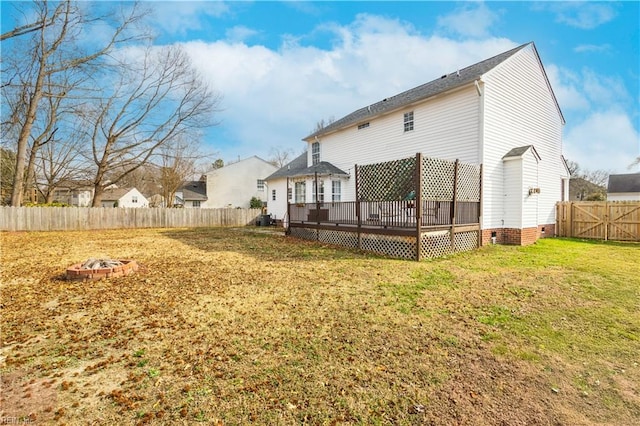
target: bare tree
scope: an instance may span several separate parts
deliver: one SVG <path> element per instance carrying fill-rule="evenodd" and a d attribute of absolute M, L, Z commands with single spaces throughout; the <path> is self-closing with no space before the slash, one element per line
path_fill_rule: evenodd
<path fill-rule="evenodd" d="M 16 146 L 16 163 L 11 202 L 12 206 L 19 206 L 22 202 L 25 180 L 26 159 L 29 143 L 42 99 L 51 96 L 66 96 L 68 92 L 49 93 L 45 90 L 47 79 L 61 72 L 76 69 L 91 65 L 108 53 L 114 46 L 132 39 L 126 33 L 127 28 L 140 18 L 137 7 L 132 8 L 129 14 L 118 15 L 121 19 L 116 26 L 108 40 L 94 50 L 86 51 L 78 45 L 77 38 L 82 31 L 89 31 L 92 24 L 99 23 L 108 16 L 89 17 L 84 14 L 83 10 L 70 1 L 51 3 L 45 0 L 34 2 L 32 14 L 35 18 L 32 23 L 15 29 L 2 35 L 3 40 L 25 34 L 32 34 L 27 43 L 15 46 L 15 51 L 31 53 L 30 61 L 23 65 L 22 69 L 16 70 L 14 77 L 19 75 L 19 82 L 13 83 L 13 78 L 7 82 L 3 71 L 3 89 L 7 87 L 22 93 L 16 97 L 24 101 L 24 108 L 13 110 L 22 116 L 9 121 L 18 126 Z M 32 144 L 32 152 L 34 156 L 38 148 L 37 144 Z"/>
<path fill-rule="evenodd" d="M 335 122 L 335 117 L 332 116 L 327 119 L 322 119 L 317 122 L 315 127 L 312 133 L 316 133 L 322 130 L 326 127 Z"/>
<path fill-rule="evenodd" d="M 4 148 L 0 147 L 0 205 L 4 205 L 9 203 L 12 190 L 12 183 L 14 174 L 15 162 L 15 152 Z"/>
<path fill-rule="evenodd" d="M 294 153 L 293 149 L 275 148 L 271 148 L 270 153 L 269 159 L 268 161 L 275 166 L 280 168 L 284 166 L 291 161 L 291 157 L 292 157 Z"/>
<path fill-rule="evenodd" d="M 185 183 L 188 179 L 194 173 L 196 161 L 200 156 L 197 149 L 197 145 L 189 143 L 181 137 L 171 141 L 160 149 L 160 155 L 161 163 L 159 180 L 162 188 L 162 196 L 165 201 L 166 208 L 173 206 L 176 193 Z"/>
<path fill-rule="evenodd" d="M 579 176 L 580 168 L 579 164 L 577 162 L 570 160 L 566 160 L 566 162 L 570 176 L 573 177 L 577 177 Z"/>
<path fill-rule="evenodd" d="M 111 82 L 110 95 L 84 111 L 85 124 L 91 127 L 92 160 L 97 168 L 93 181 L 94 191 L 92 206 L 100 206 L 103 192 L 107 184 L 116 184 L 122 179 L 148 162 L 161 147 L 181 137 L 192 138 L 197 135 L 200 129 L 214 124 L 213 115 L 220 101 L 220 96 L 212 91 L 193 68 L 186 54 L 178 45 L 155 49 L 149 48 L 143 52 L 132 52 L 131 57 L 121 62 L 123 69 L 116 81 Z M 106 182 L 105 177 L 110 175 L 110 182 Z M 113 174 L 120 169 L 120 174 Z M 132 59 L 134 53 L 137 60 Z"/>

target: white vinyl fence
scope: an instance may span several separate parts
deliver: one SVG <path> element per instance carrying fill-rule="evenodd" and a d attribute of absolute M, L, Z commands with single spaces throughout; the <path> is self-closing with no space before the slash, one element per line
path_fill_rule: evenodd
<path fill-rule="evenodd" d="M 137 228 L 168 228 L 191 227 L 242 226 L 254 224 L 261 214 L 261 209 L 237 209 L 233 208 L 211 209 L 189 208 L 178 209 L 172 208 L 117 208 L 63 207 L 0 207 L 0 231 L 53 231 Z"/>

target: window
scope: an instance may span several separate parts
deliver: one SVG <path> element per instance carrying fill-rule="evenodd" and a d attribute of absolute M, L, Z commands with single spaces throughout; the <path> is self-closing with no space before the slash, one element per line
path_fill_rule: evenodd
<path fill-rule="evenodd" d="M 199 200 L 196 200 L 192 201 L 192 206 L 195 208 L 200 208 L 201 206 L 201 201 Z"/>
<path fill-rule="evenodd" d="M 319 201 L 320 202 L 324 202 L 324 183 L 323 181 L 319 181 L 317 185 L 317 189 L 319 193 L 318 198 L 316 198 L 316 186 L 314 182 L 313 186 L 313 202 Z"/>
<path fill-rule="evenodd" d="M 287 198 L 288 202 L 291 202 L 293 198 L 292 195 L 292 188 L 288 187 L 290 188 L 287 188 Z"/>
<path fill-rule="evenodd" d="M 295 185 L 295 202 L 298 203 L 303 203 L 305 202 L 305 198 L 306 184 L 305 182 L 296 182 Z"/>
<path fill-rule="evenodd" d="M 359 125 L 358 126 L 358 130 L 361 130 L 369 127 L 370 125 L 370 123 L 368 122 L 364 123 L 363 123 Z"/>
<path fill-rule="evenodd" d="M 138 201 L 138 197 L 136 196 L 132 196 L 131 202 L 133 203 L 137 203 Z"/>
<path fill-rule="evenodd" d="M 258 179 L 257 182 L 257 190 L 260 191 L 264 191 L 265 189 L 265 181 L 260 179 Z"/>
<path fill-rule="evenodd" d="M 337 202 L 341 201 L 341 182 L 339 181 L 332 181 L 332 200 L 333 202 Z"/>
<path fill-rule="evenodd" d="M 404 130 L 405 132 L 410 131 L 414 129 L 414 112 L 412 111 L 410 112 L 404 113 Z"/>
<path fill-rule="evenodd" d="M 276 201 L 276 191 L 274 188 L 272 191 L 272 201 Z"/>
<path fill-rule="evenodd" d="M 312 165 L 317 165 L 320 161 L 320 146 L 319 142 L 314 142 L 312 145 Z"/>

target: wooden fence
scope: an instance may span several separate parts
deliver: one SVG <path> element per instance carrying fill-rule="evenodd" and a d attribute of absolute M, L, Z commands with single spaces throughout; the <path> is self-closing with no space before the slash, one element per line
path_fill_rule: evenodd
<path fill-rule="evenodd" d="M 177 209 L 155 208 L 110 208 L 70 207 L 0 207 L 0 231 L 60 231 L 138 228 L 213 227 L 218 226 L 243 226 L 255 223 L 261 213 L 261 209 L 239 209 L 225 208 L 219 209 L 189 208 Z"/>
<path fill-rule="evenodd" d="M 556 235 L 563 237 L 570 237 L 596 239 L 624 241 L 640 241 L 640 202 L 634 201 L 632 202 L 561 202 L 557 204 L 556 227 Z"/>

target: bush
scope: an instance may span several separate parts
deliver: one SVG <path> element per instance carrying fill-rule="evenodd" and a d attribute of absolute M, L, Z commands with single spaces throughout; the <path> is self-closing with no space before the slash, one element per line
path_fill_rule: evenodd
<path fill-rule="evenodd" d="M 250 208 L 262 208 L 263 204 L 262 200 L 259 198 L 254 196 L 254 197 L 251 198 L 250 203 Z"/>

